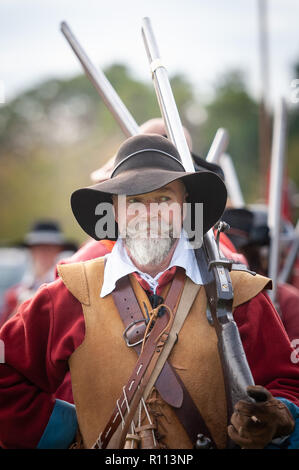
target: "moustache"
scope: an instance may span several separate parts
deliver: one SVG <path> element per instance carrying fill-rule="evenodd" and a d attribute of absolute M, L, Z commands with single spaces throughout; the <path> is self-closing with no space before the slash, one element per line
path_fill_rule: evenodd
<path fill-rule="evenodd" d="M 138 219 L 136 218 L 129 222 L 126 228 L 126 236 L 130 238 L 167 238 L 172 237 L 173 233 L 173 224 L 165 221 L 162 219 L 152 219 L 149 221 L 146 219 Z"/>

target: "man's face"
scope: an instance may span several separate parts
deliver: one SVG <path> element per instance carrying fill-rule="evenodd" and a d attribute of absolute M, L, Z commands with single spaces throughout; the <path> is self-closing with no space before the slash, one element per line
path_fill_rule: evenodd
<path fill-rule="evenodd" d="M 55 263 L 59 253 L 61 252 L 62 248 L 61 246 L 53 245 L 48 245 L 42 244 L 44 245 L 36 245 L 31 247 L 30 250 L 34 266 L 35 271 L 37 275 L 41 275 L 47 272 Z"/>
<path fill-rule="evenodd" d="M 118 223 L 120 236 L 123 238 L 127 247 L 137 262 L 141 261 L 146 264 L 158 262 L 165 257 L 180 235 L 183 221 L 183 205 L 187 195 L 183 183 L 179 180 L 171 183 L 162 188 L 152 192 L 140 195 L 123 197 L 122 205 L 120 202 L 120 197 L 115 196 L 113 200 L 116 220 Z"/>

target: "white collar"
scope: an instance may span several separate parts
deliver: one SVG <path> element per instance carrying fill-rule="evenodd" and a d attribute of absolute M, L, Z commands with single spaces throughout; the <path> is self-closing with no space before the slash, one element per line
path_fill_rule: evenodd
<path fill-rule="evenodd" d="M 187 238 L 183 230 L 182 233 L 169 265 L 166 270 L 159 273 L 153 278 L 148 274 L 138 270 L 129 257 L 123 243 L 123 241 L 120 237 L 115 244 L 111 252 L 105 255 L 106 262 L 104 272 L 104 279 L 100 295 L 100 297 L 104 297 L 112 292 L 115 288 L 117 281 L 123 277 L 131 273 L 136 272 L 144 279 L 146 280 L 154 292 L 158 284 L 158 280 L 162 273 L 174 266 L 179 266 L 185 269 L 187 276 L 196 284 L 203 284 L 199 268 L 195 256 L 194 251 L 190 246 Z"/>

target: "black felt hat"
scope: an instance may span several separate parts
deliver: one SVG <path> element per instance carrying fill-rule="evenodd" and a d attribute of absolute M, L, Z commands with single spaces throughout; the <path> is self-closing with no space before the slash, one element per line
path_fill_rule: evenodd
<path fill-rule="evenodd" d="M 60 246 L 62 250 L 69 251 L 77 251 L 78 247 L 76 243 L 70 240 L 66 239 L 62 231 L 58 222 L 50 220 L 36 220 L 32 225 L 29 231 L 25 236 L 23 241 L 19 243 L 19 245 L 26 248 L 30 248 L 34 246 L 41 245 L 51 245 Z"/>
<path fill-rule="evenodd" d="M 148 193 L 159 189 L 176 180 L 181 180 L 185 186 L 188 193 L 187 203 L 203 203 L 203 233 L 207 232 L 220 218 L 225 208 L 227 193 L 225 185 L 221 178 L 211 171 L 186 172 L 183 166 L 178 152 L 173 144 L 167 138 L 153 134 L 142 134 L 127 139 L 121 146 L 116 156 L 113 170 L 109 179 L 89 187 L 76 190 L 71 197 L 71 206 L 75 217 L 79 224 L 86 233 L 93 238 L 100 239 L 96 230 L 96 225 L 100 217 L 97 208 L 99 204 L 112 202 L 112 195 L 124 195 L 128 196 Z"/>

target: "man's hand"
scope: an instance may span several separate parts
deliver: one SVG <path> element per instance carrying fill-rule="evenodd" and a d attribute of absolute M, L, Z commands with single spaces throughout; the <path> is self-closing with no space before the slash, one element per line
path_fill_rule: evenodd
<path fill-rule="evenodd" d="M 256 401 L 253 402 L 242 400 L 236 403 L 233 414 L 231 418 L 231 425 L 228 426 L 228 435 L 236 444 L 245 449 L 262 449 L 275 438 L 289 435 L 293 431 L 295 424 L 293 417 L 286 406 L 280 401 L 274 398 L 270 392 L 261 386 L 248 386 L 247 391 L 248 395 Z"/>

